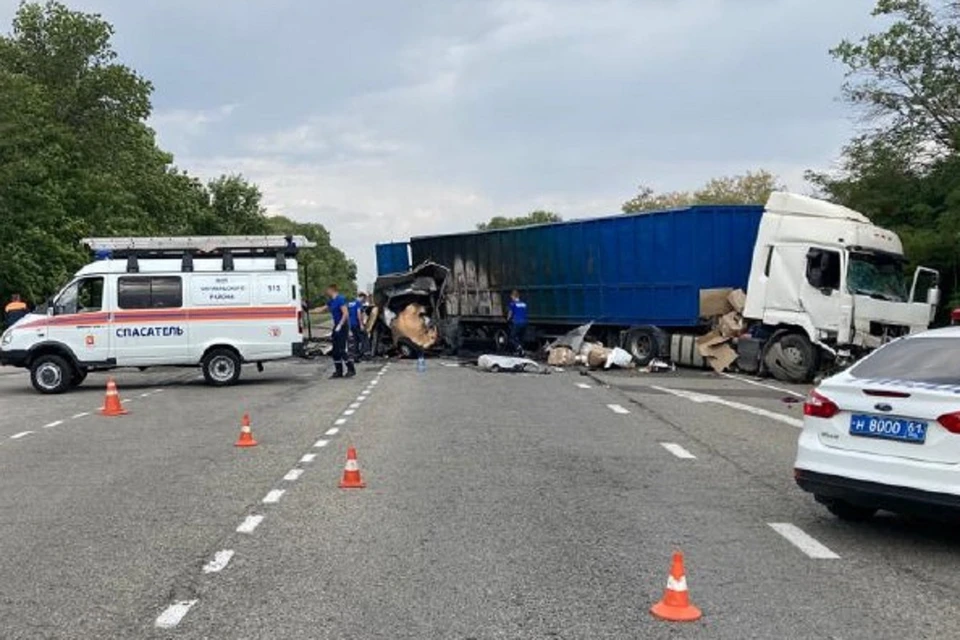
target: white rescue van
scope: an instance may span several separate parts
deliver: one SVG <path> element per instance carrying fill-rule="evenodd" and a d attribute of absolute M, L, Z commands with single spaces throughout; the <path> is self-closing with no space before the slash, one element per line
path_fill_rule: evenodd
<path fill-rule="evenodd" d="M 81 241 L 96 255 L 48 304 L 21 319 L 4 333 L 0 342 L 0 363 L 29 369 L 34 389 L 45 394 L 61 393 L 81 383 L 89 371 L 121 367 L 200 366 L 207 382 L 215 386 L 233 385 L 240 377 L 242 363 L 261 363 L 304 354 L 303 315 L 296 257 L 298 249 L 316 246 L 302 236 L 235 236 L 229 237 L 94 238 Z"/>

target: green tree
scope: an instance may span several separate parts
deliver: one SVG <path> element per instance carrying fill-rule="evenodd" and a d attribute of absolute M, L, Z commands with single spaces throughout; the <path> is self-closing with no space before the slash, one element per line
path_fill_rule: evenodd
<path fill-rule="evenodd" d="M 304 290 L 304 297 L 312 306 L 316 306 L 321 298 L 326 287 L 333 283 L 338 284 L 345 295 L 354 297 L 357 292 L 356 282 L 357 268 L 354 262 L 348 259 L 342 251 L 332 245 L 328 230 L 322 224 L 297 222 L 282 216 L 267 217 L 268 232 L 277 235 L 302 235 L 317 244 L 316 248 L 302 250 L 298 260 L 300 267 L 300 277 Z"/>
<path fill-rule="evenodd" d="M 684 207 L 700 204 L 764 204 L 772 192 L 783 188 L 774 174 L 762 169 L 755 172 L 748 172 L 741 175 L 721 177 L 712 179 L 699 189 L 692 192 L 677 191 L 673 192 L 657 193 L 650 187 L 641 184 L 637 195 L 622 204 L 623 213 L 630 213 Z"/>
<path fill-rule="evenodd" d="M 489 222 L 477 224 L 477 229 L 482 231 L 508 228 L 515 227 L 558 222 L 562 222 L 562 217 L 554 212 L 542 210 L 535 210 L 525 216 L 515 217 L 494 216 Z"/>

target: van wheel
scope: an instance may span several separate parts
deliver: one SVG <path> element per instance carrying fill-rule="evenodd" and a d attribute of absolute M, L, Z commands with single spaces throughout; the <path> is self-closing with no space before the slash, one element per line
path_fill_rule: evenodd
<path fill-rule="evenodd" d="M 42 394 L 61 394 L 70 388 L 75 375 L 74 367 L 61 355 L 41 355 L 34 360 L 31 366 L 31 381 L 34 388 Z"/>
<path fill-rule="evenodd" d="M 835 516 L 841 520 L 851 522 L 863 522 L 869 520 L 875 515 L 878 509 L 856 505 L 840 500 L 834 500 L 827 505 L 827 509 Z"/>
<path fill-rule="evenodd" d="M 234 384 L 238 381 L 241 371 L 241 361 L 237 354 L 232 350 L 224 348 L 216 348 L 207 353 L 202 362 L 202 371 L 207 383 L 214 386 L 226 386 Z"/>
<path fill-rule="evenodd" d="M 786 333 L 777 338 L 768 348 L 764 357 L 764 363 L 767 369 L 777 380 L 793 383 L 805 383 L 811 381 L 819 366 L 817 349 L 804 334 L 796 333 Z"/>

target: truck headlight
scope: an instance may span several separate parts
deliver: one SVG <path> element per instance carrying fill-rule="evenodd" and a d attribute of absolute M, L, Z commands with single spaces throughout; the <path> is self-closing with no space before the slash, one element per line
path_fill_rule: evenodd
<path fill-rule="evenodd" d="M 3 333 L 3 335 L 0 339 L 0 346 L 7 346 L 12 342 L 13 338 L 13 334 L 12 330 L 8 330 Z"/>

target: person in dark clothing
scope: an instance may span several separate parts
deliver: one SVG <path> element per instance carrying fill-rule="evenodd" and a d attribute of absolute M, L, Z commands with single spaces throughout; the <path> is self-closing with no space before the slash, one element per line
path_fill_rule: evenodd
<path fill-rule="evenodd" d="M 346 377 L 353 377 L 356 373 L 354 366 L 347 347 L 349 332 L 348 324 L 349 320 L 348 306 L 345 298 L 340 294 L 336 284 L 331 284 L 326 291 L 329 300 L 327 305 L 333 321 L 333 331 L 332 335 L 333 351 L 332 356 L 334 361 L 335 371 L 331 378 L 344 378 L 344 364 L 346 367 Z"/>
<path fill-rule="evenodd" d="M 366 319 L 366 313 L 365 309 L 366 301 L 366 297 L 364 293 L 360 292 L 357 298 L 348 304 L 348 311 L 350 326 L 350 332 L 353 339 L 354 358 L 359 362 L 368 353 L 367 338 L 365 329 Z"/>
<path fill-rule="evenodd" d="M 12 326 L 29 312 L 27 305 L 21 299 L 20 294 L 13 294 L 10 301 L 4 308 L 4 317 L 7 328 Z"/>
<path fill-rule="evenodd" d="M 509 330 L 509 337 L 510 349 L 519 355 L 523 355 L 522 341 L 526 328 L 528 320 L 527 307 L 526 303 L 522 301 L 518 290 L 512 290 L 511 297 L 508 307 L 507 319 Z"/>

